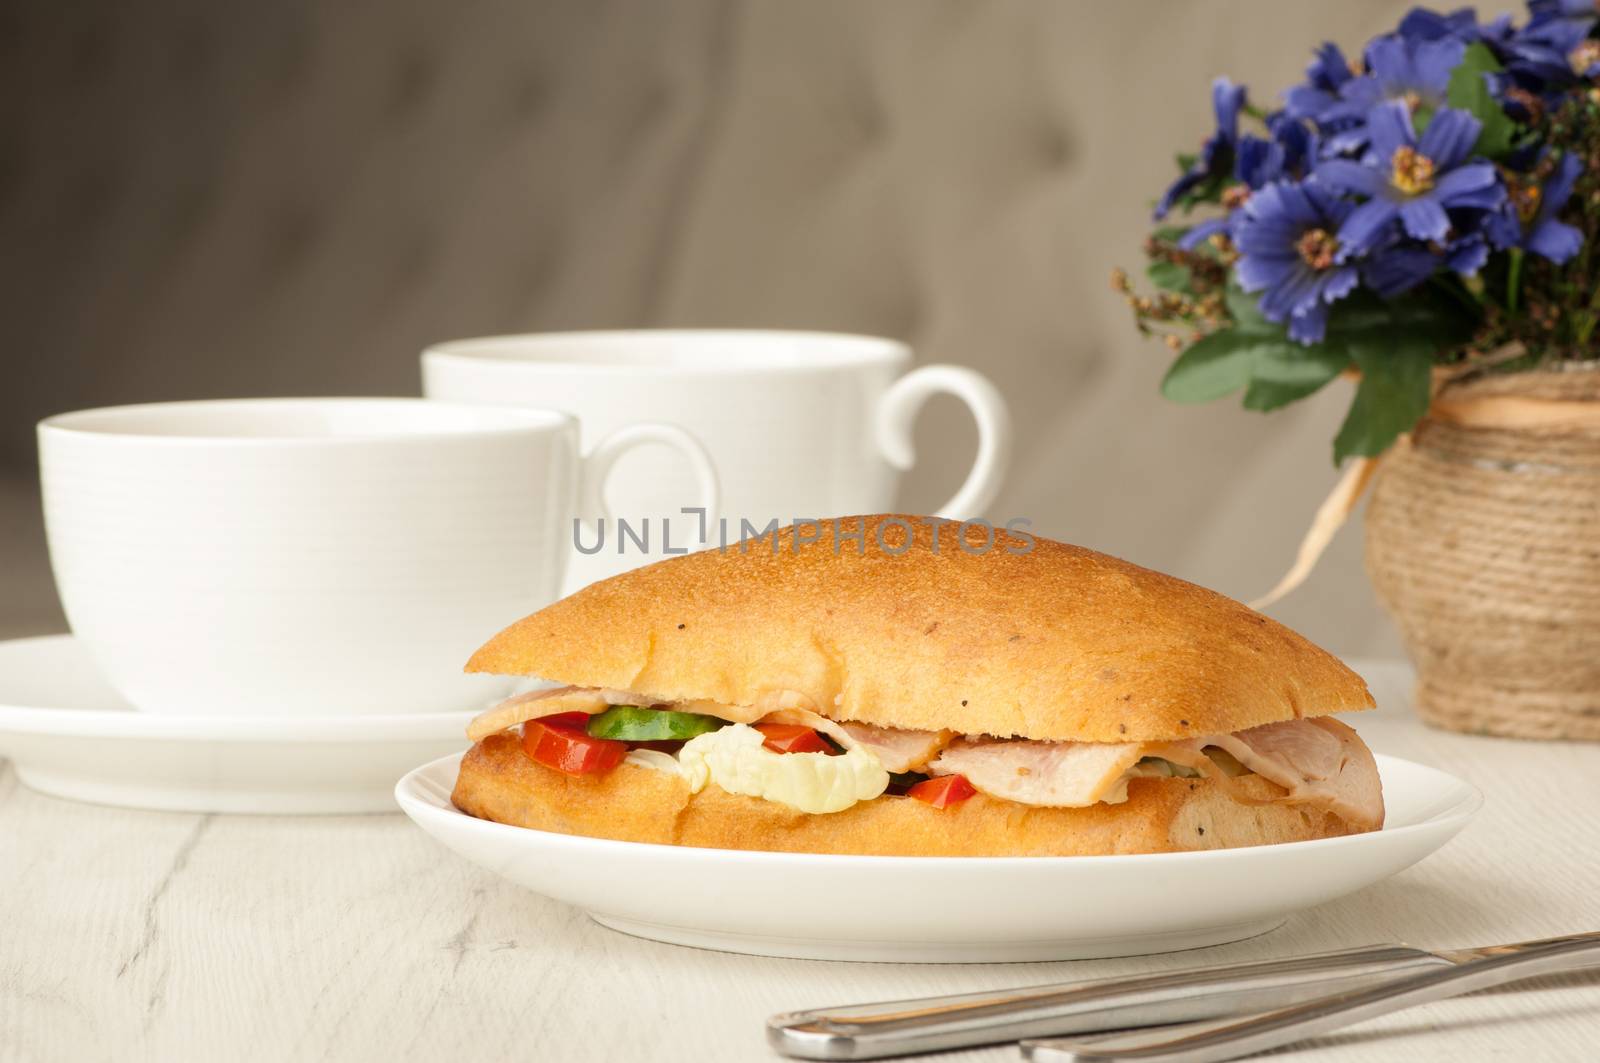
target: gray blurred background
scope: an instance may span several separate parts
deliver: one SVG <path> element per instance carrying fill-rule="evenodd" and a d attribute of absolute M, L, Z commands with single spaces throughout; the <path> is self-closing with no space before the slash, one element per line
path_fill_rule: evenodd
<path fill-rule="evenodd" d="M 1275 583 L 1334 476 L 1329 445 L 1348 397 L 1339 383 L 1310 403 L 1265 417 L 1228 403 L 1179 408 L 1156 395 L 1167 352 L 1138 336 L 1106 277 L 1113 264 L 1137 268 L 1151 200 L 1210 128 L 1209 79 L 1227 72 L 1265 104 L 1300 75 L 1316 42 L 1334 38 L 1350 51 L 1400 18 L 1404 0 L 1053 0 L 523 0 L 517 3 L 377 3 L 9 0 L 0 10 L 0 313 L 5 329 L 0 411 L 0 637 L 64 629 L 47 566 L 35 484 L 34 421 L 49 413 L 94 405 L 209 396 L 418 393 L 417 352 L 438 339 L 491 333 L 600 327 L 751 326 L 855 331 L 907 338 L 924 361 L 960 362 L 987 372 L 1010 398 L 1020 431 L 1017 464 L 992 516 L 1032 516 L 1037 531 L 1121 555 L 1248 599 Z M 1359 529 L 1348 529 L 1310 582 L 1273 613 L 1340 653 L 1399 653 L 1361 571 Z M 936 401 L 919 424 L 919 463 L 900 501 L 910 511 L 937 506 L 968 468 L 975 432 L 954 400 Z"/>

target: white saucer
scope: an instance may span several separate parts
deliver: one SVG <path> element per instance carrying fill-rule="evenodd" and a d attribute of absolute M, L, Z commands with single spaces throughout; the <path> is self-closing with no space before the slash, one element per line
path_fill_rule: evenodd
<path fill-rule="evenodd" d="M 473 712 L 315 717 L 173 716 L 134 711 L 98 674 L 84 649 L 69 634 L 0 642 L 0 757 L 11 759 L 23 785 L 56 797 L 127 807 L 196 812 L 296 813 L 393 812 L 393 780 L 421 760 L 460 750 L 468 744 L 463 731 Z"/>
<path fill-rule="evenodd" d="M 1291 913 L 1329 901 L 1393 875 L 1439 848 L 1460 830 L 1483 803 L 1478 790 L 1451 775 L 1397 758 L 1377 756 L 1388 807 L 1388 826 L 1371 834 L 1252 848 L 1174 854 L 1051 858 L 923 858 L 813 855 L 704 849 L 621 842 L 529 830 L 475 819 L 455 809 L 449 799 L 460 757 L 452 754 L 411 771 L 395 788 L 400 807 L 426 832 L 465 858 L 532 890 L 586 910 L 599 923 L 626 933 L 666 942 L 749 954 L 816 959 L 920 962 L 983 962 L 1076 959 L 1173 951 L 1235 941 L 1277 928 Z"/>

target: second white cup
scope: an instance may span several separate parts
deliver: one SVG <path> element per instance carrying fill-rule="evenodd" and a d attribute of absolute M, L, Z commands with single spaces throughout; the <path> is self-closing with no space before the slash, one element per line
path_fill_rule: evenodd
<path fill-rule="evenodd" d="M 913 465 L 912 426 L 919 408 L 932 394 L 949 393 L 966 402 L 978 424 L 978 449 L 964 484 L 936 514 L 959 519 L 980 516 L 996 495 L 1010 460 L 1011 426 L 1006 404 L 995 386 L 974 370 L 946 364 L 912 368 L 912 351 L 902 342 L 876 337 L 827 333 L 731 330 L 648 330 L 521 335 L 454 341 L 429 348 L 422 357 L 424 395 L 441 400 L 556 408 L 578 416 L 586 440 L 644 420 L 663 420 L 688 428 L 705 444 L 717 465 L 730 540 L 737 540 L 746 520 L 755 529 L 802 519 L 886 511 L 892 507 L 900 473 Z M 610 490 L 613 512 L 650 530 L 648 550 L 611 529 L 603 542 L 592 533 L 572 555 L 566 590 L 662 557 L 677 549 L 720 544 L 720 528 L 702 539 L 697 519 L 681 513 L 694 504 L 695 486 L 666 455 L 645 453 L 620 467 Z"/>

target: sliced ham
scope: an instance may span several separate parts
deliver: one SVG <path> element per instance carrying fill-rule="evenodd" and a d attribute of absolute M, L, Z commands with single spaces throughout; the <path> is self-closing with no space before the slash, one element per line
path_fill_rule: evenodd
<path fill-rule="evenodd" d="M 1333 733 L 1315 725 L 1312 720 L 1296 720 L 1264 725 L 1231 734 L 1218 736 L 1208 742 L 1227 750 L 1257 773 L 1286 787 L 1304 781 L 1328 780 L 1338 774 L 1343 761 L 1341 742 Z"/>
<path fill-rule="evenodd" d="M 1143 757 L 1143 743 L 1089 743 L 957 738 L 926 768 L 933 775 L 963 774 L 975 789 L 991 796 L 1030 805 L 1057 807 L 1083 807 L 1101 802 L 1118 803 L 1127 799 L 1127 773 Z"/>
<path fill-rule="evenodd" d="M 888 772 L 895 773 L 921 771 L 954 738 L 954 733 L 947 730 L 929 731 L 888 728 L 855 722 L 845 722 L 839 725 L 855 744 L 873 754 Z"/>
<path fill-rule="evenodd" d="M 902 772 L 922 769 L 953 737 L 953 732 L 945 731 L 933 732 L 885 728 L 853 722 L 839 722 L 820 715 L 813 708 L 814 703 L 804 695 L 791 691 L 779 691 L 763 695 L 754 706 L 748 707 L 746 719 L 738 719 L 733 722 L 766 722 L 798 725 L 812 728 L 825 735 L 847 750 L 863 749 L 875 756 L 887 772 Z M 697 702 L 672 707 L 687 711 L 701 711 L 731 719 L 721 711 L 734 707 L 717 705 L 707 708 L 698 707 L 707 703 Z"/>
<path fill-rule="evenodd" d="M 527 692 L 506 699 L 473 719 L 467 727 L 467 737 L 475 742 L 531 719 L 563 712 L 583 712 L 591 715 L 604 711 L 610 704 L 600 691 L 568 686 Z"/>
<path fill-rule="evenodd" d="M 1215 763 L 1205 754 L 1204 747 L 1208 740 L 1200 739 L 1145 743 L 1142 747 L 1143 757 L 1158 758 L 1193 770 L 1202 776 L 1209 777 L 1223 774 Z"/>
<path fill-rule="evenodd" d="M 1231 734 L 1168 742 L 1104 744 L 957 737 L 925 770 L 934 775 L 962 774 L 982 793 L 1028 805 L 1071 807 L 1126 801 L 1128 781 L 1147 772 L 1137 768 L 1141 758 L 1158 758 L 1188 767 L 1227 786 L 1239 799 L 1248 800 L 1226 771 L 1205 753 L 1208 747 L 1223 750 L 1248 769 L 1289 791 L 1280 801 L 1325 808 L 1358 829 L 1377 829 L 1384 820 L 1381 786 L 1371 753 L 1348 726 L 1331 719 L 1322 717 L 1271 724 Z"/>
<path fill-rule="evenodd" d="M 1250 770 L 1287 789 L 1286 802 L 1326 808 L 1358 829 L 1377 829 L 1384 819 L 1381 785 L 1373 756 L 1350 727 L 1324 716 L 1265 725 L 1203 740 L 1229 752 Z"/>
<path fill-rule="evenodd" d="M 759 722 L 765 722 L 795 725 L 809 727 L 832 739 L 847 750 L 857 748 L 859 744 L 841 724 L 805 708 L 787 707 L 770 711 L 761 716 Z"/>
<path fill-rule="evenodd" d="M 810 726 L 849 750 L 862 749 L 872 754 L 888 772 L 924 771 L 933 775 L 963 774 L 979 792 L 1026 805 L 1073 807 L 1126 801 L 1129 780 L 1152 771 L 1138 769 L 1139 760 L 1150 756 L 1188 767 L 1225 785 L 1239 800 L 1252 800 L 1206 752 L 1208 748 L 1223 750 L 1246 768 L 1289 791 L 1282 801 L 1325 808 L 1358 829 L 1377 829 L 1385 817 L 1380 782 L 1372 754 L 1349 727 L 1325 716 L 1268 724 L 1235 733 L 1168 742 L 1134 743 L 1084 743 L 955 736 L 952 732 L 887 728 L 856 722 L 840 723 L 817 714 L 814 700 L 794 690 L 777 690 L 762 694 L 754 704 L 739 706 L 704 700 L 669 704 L 675 710 L 707 714 L 736 723 L 775 722 Z M 474 742 L 537 717 L 572 711 L 596 714 L 615 704 L 667 705 L 666 699 L 625 691 L 565 687 L 527 692 L 508 698 L 472 720 L 466 734 Z"/>
<path fill-rule="evenodd" d="M 667 706 L 669 700 L 652 695 L 613 689 L 598 689 L 567 686 L 522 693 L 506 699 L 472 720 L 467 731 L 468 738 L 474 742 L 532 719 L 563 712 L 583 712 L 594 715 L 613 705 Z M 816 726 L 810 719 L 822 719 L 809 711 L 815 704 L 800 692 L 781 690 L 763 694 L 754 705 L 738 706 L 707 700 L 670 703 L 670 707 L 678 711 L 711 715 L 734 723 L 753 723 L 777 712 L 805 712 L 807 726 Z"/>
<path fill-rule="evenodd" d="M 775 690 L 763 693 L 751 705 L 735 705 L 709 700 L 694 700 L 671 705 L 677 711 L 701 713 L 714 716 L 731 722 L 751 724 L 767 718 L 773 713 L 785 711 L 798 711 L 814 714 L 816 703 L 805 694 L 791 690 Z"/>

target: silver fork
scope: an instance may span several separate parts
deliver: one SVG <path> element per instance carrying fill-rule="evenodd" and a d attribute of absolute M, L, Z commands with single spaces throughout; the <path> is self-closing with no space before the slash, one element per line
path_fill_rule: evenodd
<path fill-rule="evenodd" d="M 1109 1063 L 1127 1061 L 1153 1063 L 1215 1063 L 1281 1047 L 1398 1010 L 1531 977 L 1600 964 L 1600 933 L 1585 933 L 1530 942 L 1442 952 L 1457 965 L 1328 995 L 1314 1000 L 1249 1017 L 1218 1020 L 1083 1039 L 1024 1040 L 1021 1045 L 1024 1057 L 1037 1063 Z"/>

